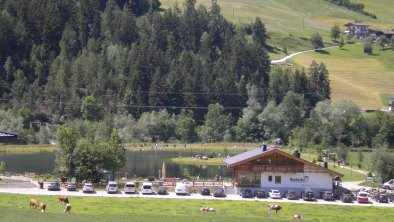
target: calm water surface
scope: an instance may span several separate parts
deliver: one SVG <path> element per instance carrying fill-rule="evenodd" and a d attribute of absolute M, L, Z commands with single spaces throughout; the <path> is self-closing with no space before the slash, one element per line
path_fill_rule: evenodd
<path fill-rule="evenodd" d="M 184 171 L 188 171 L 190 176 L 200 176 L 200 178 L 206 178 L 213 179 L 217 174 L 225 177 L 229 176 L 228 169 L 224 166 L 211 166 L 181 165 L 169 162 L 168 160 L 172 158 L 181 156 L 186 157 L 207 153 L 206 150 L 195 151 L 197 150 L 190 151 L 186 150 L 164 151 L 148 150 L 150 151 L 126 151 L 126 164 L 125 168 L 116 173 L 118 177 L 122 177 L 127 172 L 130 177 L 146 177 L 151 176 L 158 177 L 164 161 L 166 165 L 166 177 L 171 178 L 169 177 L 185 178 Z M 16 173 L 34 172 L 38 174 L 53 173 L 55 166 L 55 153 L 13 154 L 0 153 L 0 161 L 5 161 L 6 165 L 5 171 Z M 238 153 L 234 151 L 231 155 Z"/>

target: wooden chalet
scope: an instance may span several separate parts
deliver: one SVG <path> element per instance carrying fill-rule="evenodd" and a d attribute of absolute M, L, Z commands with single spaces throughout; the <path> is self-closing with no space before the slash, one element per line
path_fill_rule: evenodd
<path fill-rule="evenodd" d="M 17 144 L 18 140 L 18 135 L 17 133 L 2 131 L 0 131 L 0 144 Z"/>
<path fill-rule="evenodd" d="M 312 191 L 318 193 L 324 191 L 332 191 L 333 187 L 333 179 L 339 177 L 343 177 L 343 175 L 332 170 L 310 162 L 300 158 L 300 155 L 294 156 L 273 147 L 271 146 L 263 145 L 257 148 L 223 160 L 233 175 L 233 182 L 236 192 L 239 193 L 241 189 L 249 188 L 253 190 L 263 190 L 268 192 L 272 189 L 277 189 L 284 193 L 290 190 L 294 190 L 300 194 L 306 191 Z"/>

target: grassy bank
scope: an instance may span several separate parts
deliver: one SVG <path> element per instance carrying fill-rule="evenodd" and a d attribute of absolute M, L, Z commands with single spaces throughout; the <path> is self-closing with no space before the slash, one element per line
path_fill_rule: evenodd
<path fill-rule="evenodd" d="M 23 153 L 34 153 L 51 152 L 55 152 L 58 148 L 58 146 L 49 145 L 45 144 L 41 145 L 42 144 L 38 145 L 6 145 L 0 146 L 0 153 L 16 153 L 14 154 Z"/>
<path fill-rule="evenodd" d="M 129 198 L 73 197 L 69 198 L 72 205 L 72 209 L 71 214 L 66 215 L 62 212 L 64 205 L 57 203 L 57 196 L 38 196 L 7 194 L 0 194 L 0 213 L 2 222 L 15 221 L 77 221 L 81 222 L 88 221 L 157 221 L 165 222 L 183 221 L 196 222 L 214 221 L 218 222 L 225 221 L 247 221 L 251 222 L 258 221 L 294 221 L 292 217 L 295 212 L 303 213 L 303 221 L 345 221 L 349 222 L 356 221 L 391 221 L 394 215 L 394 211 L 389 208 L 324 205 L 309 204 L 279 203 L 284 208 L 277 214 L 268 215 L 266 209 L 267 202 L 247 201 L 196 200 L 184 199 Z M 43 215 L 37 210 L 29 209 L 28 202 L 29 198 L 35 198 L 40 202 L 45 201 L 47 204 L 47 212 Z M 205 213 L 200 211 L 201 206 L 215 207 L 216 213 Z"/>
<path fill-rule="evenodd" d="M 177 164 L 197 165 L 224 165 L 224 161 L 223 163 L 224 158 L 210 158 L 206 160 L 201 159 L 197 158 L 187 157 L 184 157 L 180 158 L 172 158 L 170 161 Z"/>

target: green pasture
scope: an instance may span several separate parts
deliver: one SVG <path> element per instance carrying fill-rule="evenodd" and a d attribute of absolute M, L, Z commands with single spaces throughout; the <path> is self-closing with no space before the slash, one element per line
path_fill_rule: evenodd
<path fill-rule="evenodd" d="M 297 55 L 292 60 L 301 66 L 308 67 L 313 60 L 324 63 L 329 71 L 331 84 L 331 97 L 333 100 L 346 99 L 352 100 L 362 108 L 373 109 L 378 109 L 383 107 L 387 107 L 387 103 L 382 99 L 382 95 L 385 95 L 394 93 L 394 51 L 390 49 L 381 50 L 376 46 L 374 46 L 373 56 L 363 53 L 363 44 L 347 45 L 342 49 L 338 48 L 332 48 L 319 52 L 313 52 Z"/>
<path fill-rule="evenodd" d="M 2 222 L 15 221 L 77 221 L 81 222 L 88 221 L 150 221 L 154 222 L 159 221 L 163 222 L 170 221 L 206 222 L 211 221 L 219 222 L 230 221 L 234 222 L 239 221 L 257 222 L 264 221 L 294 221 L 293 216 L 294 212 L 303 214 L 303 221 L 345 221 L 349 222 L 356 221 L 391 221 L 394 215 L 394 211 L 390 208 L 354 206 L 321 205 L 313 204 L 279 203 L 284 208 L 277 214 L 273 213 L 269 215 L 266 210 L 267 202 L 249 201 L 211 200 L 192 200 L 187 198 L 183 199 L 130 198 L 77 197 L 69 197 L 72 208 L 71 213 L 67 215 L 63 213 L 64 205 L 57 203 L 57 196 L 41 196 L 6 194 L 0 194 L 0 213 Z M 47 202 L 47 211 L 44 215 L 37 210 L 29 209 L 28 202 L 30 198 L 34 198 L 41 202 Z M 216 209 L 216 213 L 205 213 L 200 211 L 201 206 L 208 207 L 212 207 Z"/>
<path fill-rule="evenodd" d="M 371 169 L 372 162 L 372 158 L 374 154 L 373 152 L 362 152 L 363 159 L 361 163 L 361 169 L 367 171 Z M 359 156 L 358 152 L 349 152 L 349 162 L 353 167 L 358 169 L 358 166 L 357 166 L 359 162 Z"/>
<path fill-rule="evenodd" d="M 271 59 L 276 59 L 284 56 L 283 47 L 287 48 L 288 53 L 310 49 L 312 48 L 309 40 L 312 34 L 318 32 L 321 34 L 326 42 L 331 42 L 330 35 L 330 28 L 337 23 L 344 30 L 343 24 L 357 20 L 369 23 L 373 26 L 383 29 L 393 28 L 394 22 L 392 15 L 393 1 L 388 0 L 362 1 L 370 12 L 377 14 L 378 19 L 374 19 L 338 6 L 329 3 L 323 0 L 231 0 L 218 0 L 223 16 L 230 21 L 236 24 L 252 23 L 259 16 L 266 25 L 269 34 L 271 38 L 267 42 L 278 50 L 270 53 Z M 184 0 L 161 0 L 162 8 L 166 8 L 173 7 L 177 1 L 180 9 L 184 8 Z M 196 7 L 201 4 L 209 10 L 212 0 L 197 0 Z"/>

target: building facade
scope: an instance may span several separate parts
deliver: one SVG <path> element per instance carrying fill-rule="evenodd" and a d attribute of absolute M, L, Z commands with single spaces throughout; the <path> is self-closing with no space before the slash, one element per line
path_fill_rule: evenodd
<path fill-rule="evenodd" d="M 394 112 L 394 95 L 391 95 L 387 97 L 388 99 L 388 111 L 390 112 Z"/>
<path fill-rule="evenodd" d="M 294 190 L 300 195 L 307 191 L 312 191 L 317 195 L 323 191 L 333 191 L 333 178 L 342 177 L 343 175 L 327 168 L 321 166 L 302 159 L 298 156 L 294 156 L 273 147 L 264 145 L 257 148 L 223 160 L 233 175 L 233 183 L 236 193 L 240 193 L 244 189 L 248 188 L 254 190 L 261 190 L 268 192 L 272 189 L 278 189 L 283 194 L 290 190 Z"/>
<path fill-rule="evenodd" d="M 351 22 L 353 23 L 348 23 L 344 25 L 345 27 L 345 33 L 352 36 L 352 37 L 359 38 L 366 38 L 369 34 L 369 28 L 368 30 L 369 25 L 365 23 L 357 23 Z"/>

